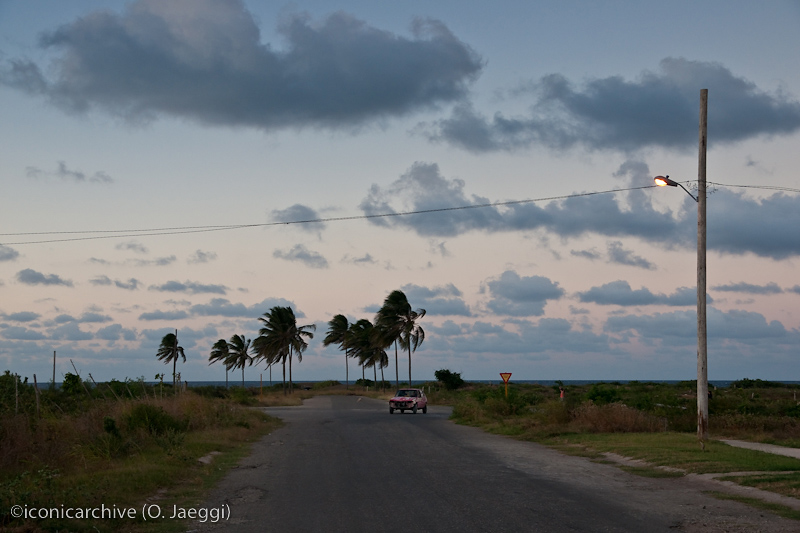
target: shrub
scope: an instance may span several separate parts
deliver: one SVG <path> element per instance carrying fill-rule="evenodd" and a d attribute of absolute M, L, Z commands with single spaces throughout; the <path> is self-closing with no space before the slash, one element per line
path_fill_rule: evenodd
<path fill-rule="evenodd" d="M 593 384 L 585 397 L 597 405 L 604 405 L 620 401 L 620 397 L 617 390 L 600 384 Z"/>
<path fill-rule="evenodd" d="M 464 381 L 461 377 L 461 374 L 453 372 L 447 369 L 436 370 L 434 374 L 436 379 L 444 384 L 445 388 L 452 390 L 458 389 L 464 385 Z"/>
<path fill-rule="evenodd" d="M 229 391 L 230 398 L 236 403 L 241 405 L 252 406 L 258 403 L 255 397 L 255 393 L 247 388 L 239 387 L 232 387 Z"/>
<path fill-rule="evenodd" d="M 317 382 L 312 385 L 312 389 L 317 390 L 331 387 L 335 386 L 340 385 L 340 382 L 336 380 L 326 380 L 328 381 Z"/>
<path fill-rule="evenodd" d="M 170 415 L 161 407 L 145 403 L 135 405 L 128 417 L 128 427 L 132 430 L 141 428 L 146 430 L 152 435 L 161 435 L 170 431 L 174 432 L 185 431 L 186 427 L 186 423 L 181 422 Z"/>
<path fill-rule="evenodd" d="M 77 375 L 68 372 L 65 374 L 64 379 L 61 386 L 61 390 L 68 394 L 73 395 L 78 394 L 83 392 L 83 387 L 81 378 Z"/>

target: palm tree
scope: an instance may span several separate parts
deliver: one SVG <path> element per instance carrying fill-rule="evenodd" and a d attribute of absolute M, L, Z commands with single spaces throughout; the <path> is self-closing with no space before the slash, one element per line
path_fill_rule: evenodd
<path fill-rule="evenodd" d="M 187 360 L 183 348 L 178 345 L 177 331 L 176 329 L 174 334 L 170 333 L 164 336 L 159 347 L 157 354 L 158 360 L 162 361 L 166 364 L 173 361 L 173 390 L 177 391 L 176 386 L 177 377 L 176 370 L 176 364 L 179 356 L 182 357 L 184 363 Z"/>
<path fill-rule="evenodd" d="M 351 339 L 350 344 L 352 348 L 352 356 L 358 359 L 363 368 L 368 367 L 373 367 L 374 377 L 374 381 L 377 385 L 377 367 L 380 366 L 382 373 L 382 382 L 384 381 L 383 376 L 383 368 L 388 366 L 388 357 L 381 343 L 380 337 L 376 335 L 375 327 L 368 319 L 361 319 L 351 326 Z"/>
<path fill-rule="evenodd" d="M 350 325 L 345 315 L 337 314 L 328 323 L 329 328 L 328 333 L 323 341 L 323 346 L 328 346 L 331 344 L 336 344 L 345 351 L 346 369 L 346 388 L 349 389 L 349 371 L 347 359 L 348 359 L 348 351 L 347 338 Z"/>
<path fill-rule="evenodd" d="M 244 335 L 233 335 L 228 343 L 229 355 L 225 360 L 226 369 L 233 369 L 242 368 L 242 387 L 244 388 L 245 384 L 244 377 L 244 369 L 246 365 L 252 365 L 254 359 L 249 355 L 251 339 L 246 339 Z"/>
<path fill-rule="evenodd" d="M 220 339 L 213 345 L 209 360 L 209 365 L 221 360 L 225 366 L 226 372 L 226 389 L 228 386 L 228 373 L 229 369 L 226 363 L 227 358 L 230 356 L 230 352 L 228 342 L 224 339 Z"/>
<path fill-rule="evenodd" d="M 395 290 L 387 296 L 382 307 L 377 313 L 376 320 L 384 342 L 391 339 L 387 345 L 399 341 L 401 348 L 408 349 L 409 361 L 409 387 L 411 384 L 411 354 L 424 341 L 425 333 L 421 326 L 417 325 L 418 320 L 425 316 L 427 310 L 423 309 L 413 310 L 407 299 L 406 295 L 400 290 Z M 399 375 L 397 356 L 397 347 L 396 350 L 396 375 Z M 396 379 L 399 388 L 399 376 Z"/>
<path fill-rule="evenodd" d="M 308 346 L 304 338 L 314 338 L 311 332 L 317 327 L 313 324 L 298 327 L 294 313 L 290 307 L 275 306 L 258 319 L 265 325 L 259 331 L 259 335 L 252 344 L 257 357 L 264 359 L 268 365 L 280 361 L 283 367 L 283 373 L 284 393 L 286 393 L 286 360 L 289 359 L 289 391 L 293 389 L 292 374 L 292 357 L 295 352 L 298 356 L 298 361 L 302 361 L 302 354 Z"/>

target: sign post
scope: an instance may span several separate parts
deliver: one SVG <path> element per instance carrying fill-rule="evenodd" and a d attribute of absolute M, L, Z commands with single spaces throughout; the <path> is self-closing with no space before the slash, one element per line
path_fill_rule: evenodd
<path fill-rule="evenodd" d="M 505 382 L 505 393 L 506 399 L 508 396 L 508 383 L 512 373 L 508 372 L 509 373 L 500 373 L 501 379 L 502 377 L 504 384 Z"/>

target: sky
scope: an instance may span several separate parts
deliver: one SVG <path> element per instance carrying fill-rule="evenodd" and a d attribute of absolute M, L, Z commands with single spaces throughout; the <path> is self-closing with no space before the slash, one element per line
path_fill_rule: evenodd
<path fill-rule="evenodd" d="M 188 382 L 225 380 L 224 366 L 207 364 L 213 343 L 236 334 L 256 338 L 261 316 L 274 306 L 292 306 L 300 325 L 316 325 L 315 337 L 293 370 L 294 380 L 346 379 L 344 352 L 321 343 L 333 315 L 372 319 L 389 292 L 402 289 L 414 309 L 424 309 L 425 340 L 412 357 L 413 380 L 433 379 L 433 371 L 447 367 L 467 380 L 498 380 L 500 372 L 512 372 L 512 380 L 690 380 L 696 378 L 696 202 L 679 188 L 655 188 L 652 177 L 665 174 L 697 193 L 699 92 L 708 88 L 708 374 L 711 381 L 746 378 L 800 381 L 800 195 L 800 1 L 671 1 L 428 2 L 196 0 L 75 0 L 68 2 L 0 0 L 0 368 L 42 382 L 51 380 L 53 351 L 57 354 L 56 382 L 73 369 L 98 381 L 155 376 L 172 370 L 155 358 L 162 336 L 176 330 L 188 360 L 177 368 Z M 246 368 L 246 380 L 268 379 L 263 363 Z M 407 379 L 408 358 L 400 353 L 400 379 Z M 349 378 L 361 377 L 351 360 Z M 393 360 L 385 378 L 395 378 Z"/>

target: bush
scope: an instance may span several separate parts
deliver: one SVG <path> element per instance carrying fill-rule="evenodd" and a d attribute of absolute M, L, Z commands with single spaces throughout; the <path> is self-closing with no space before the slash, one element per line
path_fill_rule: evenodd
<path fill-rule="evenodd" d="M 434 374 L 437 380 L 443 383 L 448 390 L 454 390 L 464 386 L 464 380 L 461 378 L 461 374 L 453 372 L 447 369 L 436 370 Z"/>
<path fill-rule="evenodd" d="M 128 417 L 128 427 L 132 430 L 141 428 L 146 430 L 152 435 L 162 435 L 170 432 L 176 432 L 185 431 L 187 424 L 180 421 L 171 416 L 161 407 L 145 403 L 135 405 Z"/>
<path fill-rule="evenodd" d="M 604 405 L 620 401 L 620 397 L 617 390 L 600 384 L 593 384 L 588 392 L 586 397 L 596 405 Z"/>
<path fill-rule="evenodd" d="M 317 390 L 331 387 L 335 386 L 340 385 L 340 382 L 336 380 L 328 380 L 326 381 L 318 382 L 313 384 L 312 387 L 313 390 Z"/>
<path fill-rule="evenodd" d="M 61 390 L 67 394 L 72 395 L 78 394 L 83 392 L 83 387 L 81 378 L 77 375 L 68 372 L 65 374 L 64 379 L 61 386 Z"/>

